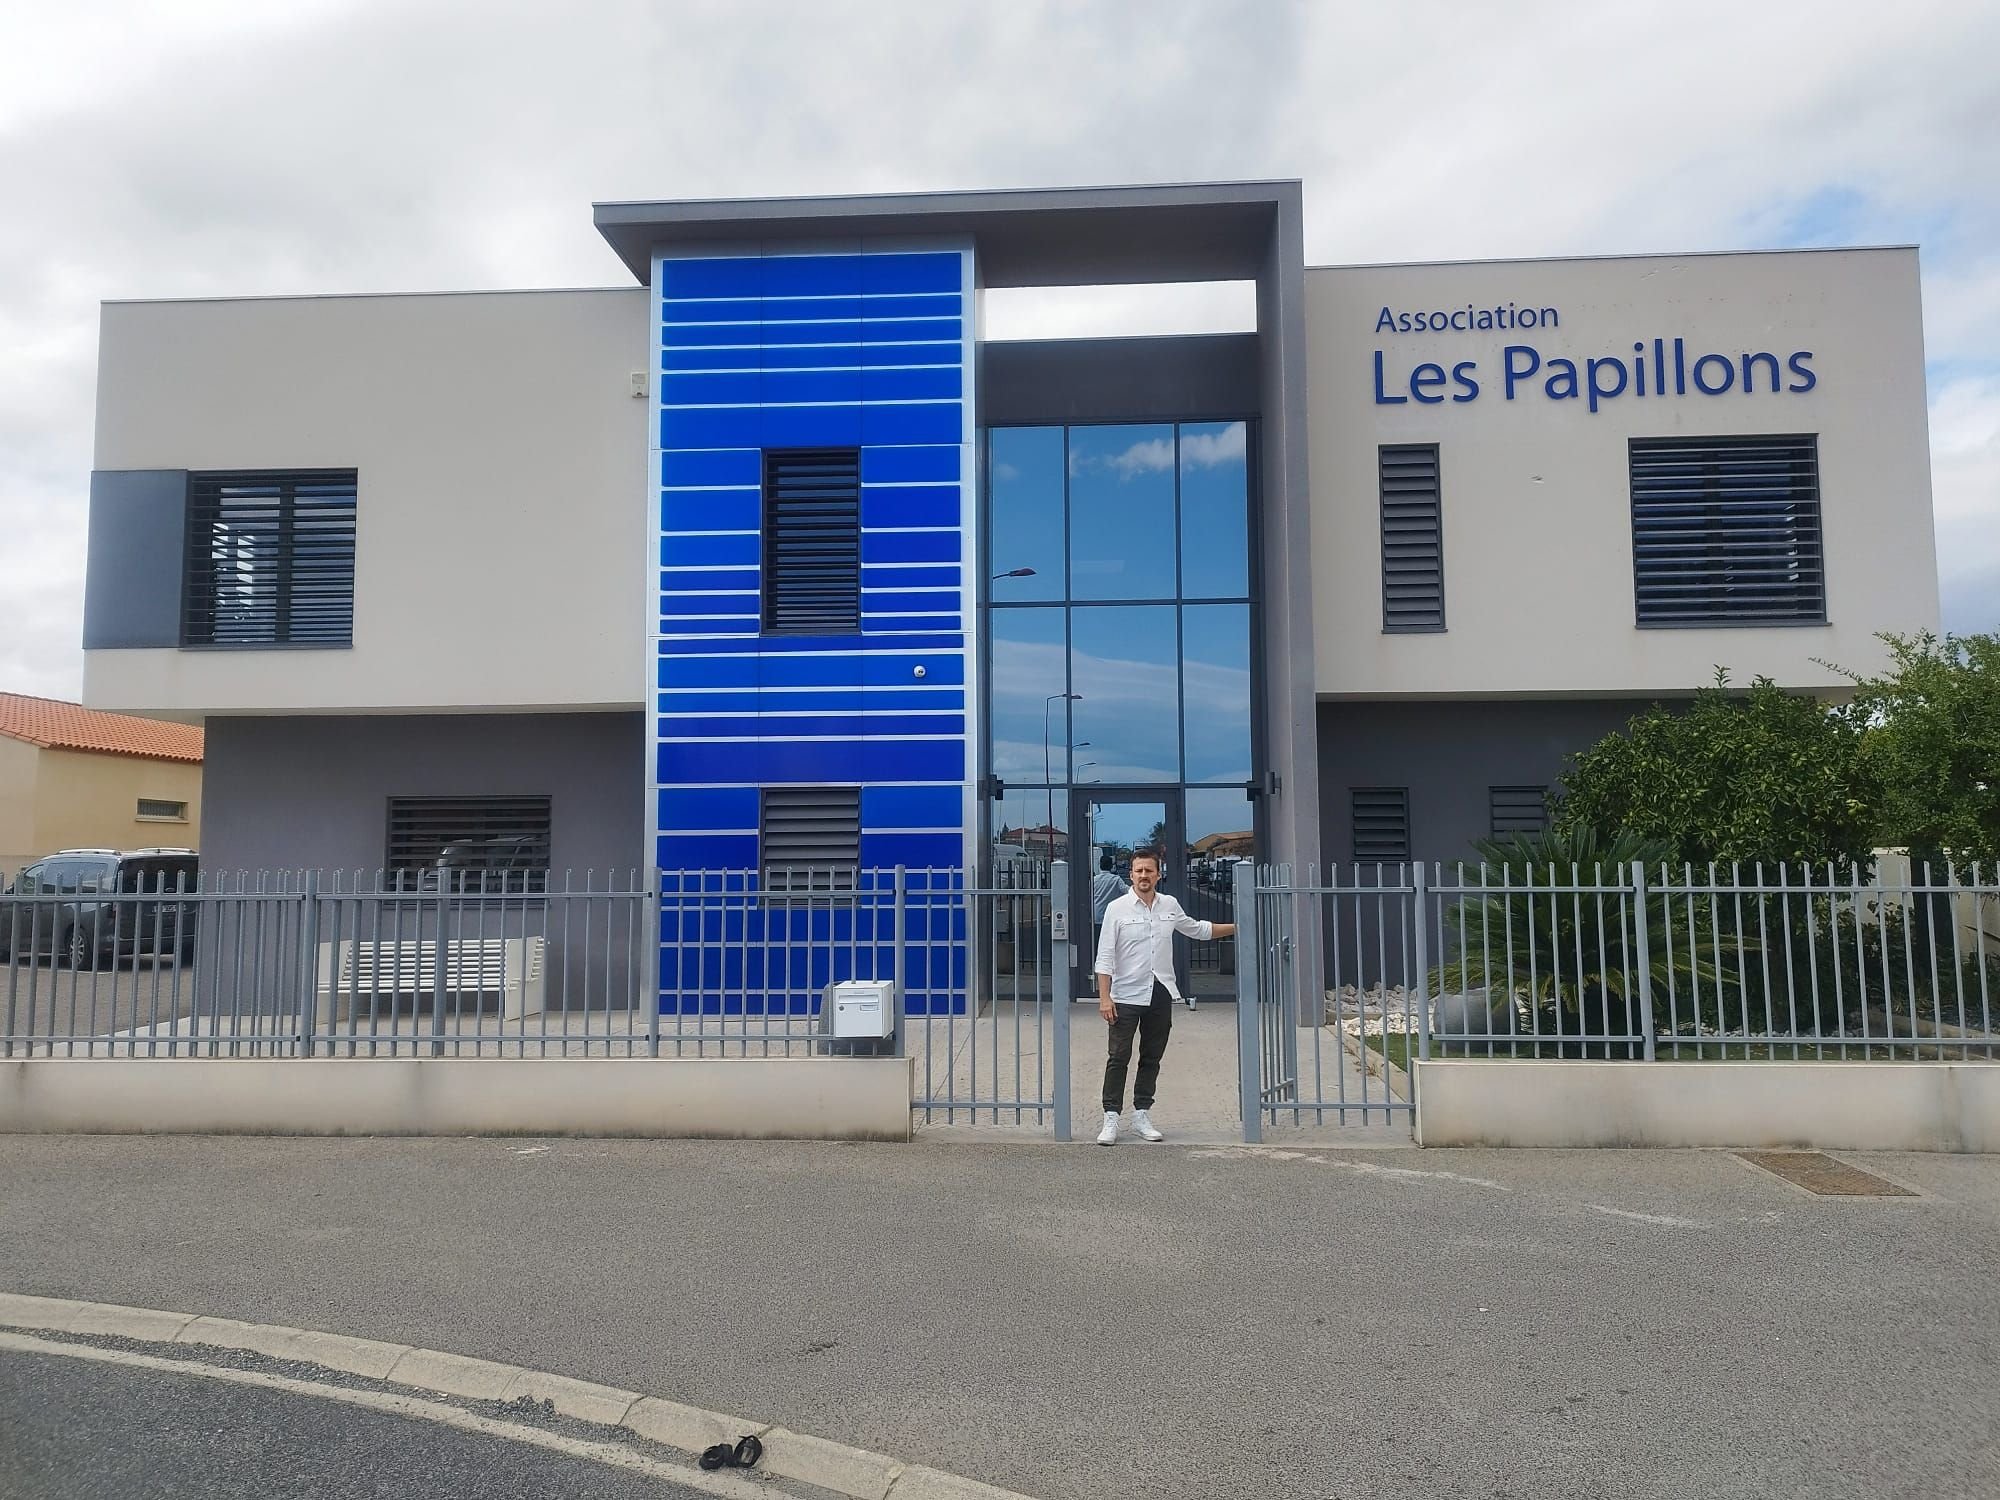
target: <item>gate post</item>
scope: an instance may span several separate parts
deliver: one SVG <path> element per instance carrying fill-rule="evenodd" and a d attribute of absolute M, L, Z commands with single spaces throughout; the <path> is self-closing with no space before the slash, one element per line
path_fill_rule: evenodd
<path fill-rule="evenodd" d="M 891 940 L 892 956 L 893 1057 L 903 1058 L 908 1055 L 906 1033 L 906 1011 L 904 993 L 906 974 L 904 949 L 906 925 L 906 867 L 900 864 L 894 868 Z M 972 943 L 977 924 L 976 913 L 971 909 L 975 898 L 968 896 L 968 944 Z M 972 965 L 968 962 L 968 994 L 973 986 Z M 926 939 L 930 937 L 928 907 L 927 909 Z M 876 915 L 879 923 L 879 906 Z"/>
<path fill-rule="evenodd" d="M 1412 875 L 1415 922 L 1414 932 L 1415 994 L 1420 1028 L 1418 1052 L 1418 1060 L 1427 1061 L 1430 1056 L 1430 1002 L 1428 981 L 1427 896 L 1424 864 L 1420 861 L 1412 865 Z M 1412 1090 L 1414 1095 L 1416 1074 L 1411 1072 Z M 1385 1031 L 1384 1040 L 1385 1058 L 1387 1053 L 1387 1039 Z M 1407 1058 L 1407 1031 L 1405 1043 Z"/>
<path fill-rule="evenodd" d="M 1256 865 L 1247 859 L 1236 863 L 1233 873 L 1233 901 L 1237 948 L 1237 1027 L 1240 1109 L 1245 1143 L 1261 1142 L 1262 1090 L 1260 1068 L 1260 1019 L 1262 955 L 1262 937 L 1257 920 Z"/>
<path fill-rule="evenodd" d="M 1068 994 L 1075 964 L 1068 961 L 1069 933 L 1069 869 L 1067 861 L 1057 860 L 1050 864 L 1050 985 L 1053 1051 L 1052 1108 L 1055 1140 L 1067 1142 L 1073 1138 L 1070 1057 L 1072 995 Z"/>
<path fill-rule="evenodd" d="M 1646 884 L 1643 861 L 1634 860 L 1631 867 L 1634 895 L 1635 944 L 1639 971 L 1637 978 L 1642 1024 L 1644 1028 L 1643 1061 L 1656 1061 L 1655 1023 L 1651 987 L 1649 936 L 1647 927 Z"/>
<path fill-rule="evenodd" d="M 300 998 L 298 1055 L 313 1057 L 318 1016 L 319 957 L 318 952 L 319 916 L 319 870 L 310 868 L 304 872 L 300 928 L 301 936 L 300 967 L 303 971 L 304 981 Z M 334 1004 L 338 1003 L 338 956 L 337 951 L 329 968 L 329 985 L 334 988 Z"/>

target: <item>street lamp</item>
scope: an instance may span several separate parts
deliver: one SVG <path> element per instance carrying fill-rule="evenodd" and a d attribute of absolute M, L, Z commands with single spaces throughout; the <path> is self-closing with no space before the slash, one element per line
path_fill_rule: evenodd
<path fill-rule="evenodd" d="M 1012 569 L 1008 571 L 992 575 L 994 581 L 1011 578 L 1019 578 L 1036 576 L 1036 569 L 1030 566 L 1024 566 Z"/>
<path fill-rule="evenodd" d="M 1047 810 L 1045 820 L 1045 828 L 1051 856 L 1053 851 L 1053 787 L 1050 765 L 1049 709 L 1054 701 L 1081 701 L 1082 695 L 1072 692 L 1046 695 L 1044 707 L 1044 778 L 1047 791 Z"/>

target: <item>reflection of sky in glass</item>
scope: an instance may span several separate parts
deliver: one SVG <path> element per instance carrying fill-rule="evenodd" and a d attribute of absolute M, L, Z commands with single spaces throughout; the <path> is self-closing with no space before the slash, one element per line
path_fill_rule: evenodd
<path fill-rule="evenodd" d="M 1082 698 L 1073 704 L 1076 741 L 1090 741 L 1088 758 L 1096 762 L 1094 780 L 1110 783 L 1178 780 L 1176 648 L 1174 611 L 1171 606 L 1077 608 L 1071 611 L 1073 688 Z"/>
<path fill-rule="evenodd" d="M 1173 598 L 1176 592 L 1173 522 L 1174 492 L 1174 432 L 1168 425 L 1075 427 L 1070 429 L 1070 527 L 1071 597 L 1078 599 Z"/>
<path fill-rule="evenodd" d="M 1183 670 L 1186 699 L 1186 781 L 1248 781 L 1251 777 L 1250 725 L 1251 711 L 1249 605 L 1196 605 L 1183 608 Z"/>
<path fill-rule="evenodd" d="M 1182 598 L 1245 597 L 1248 593 L 1246 428 L 1243 422 L 1183 425 L 1180 430 L 1181 522 L 1182 534 Z"/>
<path fill-rule="evenodd" d="M 1124 874 L 1127 862 L 1122 856 L 1149 843 L 1156 829 L 1167 820 L 1165 802 L 1124 803 L 1120 802 L 1094 803 L 1090 803 L 1090 829 L 1093 861 L 1101 852 L 1113 852 L 1118 874 Z"/>
<path fill-rule="evenodd" d="M 1185 795 L 1186 836 L 1190 848 L 1209 835 L 1227 833 L 1248 833 L 1252 828 L 1253 811 L 1247 792 L 1240 789 L 1191 789 Z"/>
<path fill-rule="evenodd" d="M 1064 702 L 1047 703 L 1047 696 L 1064 692 L 1063 609 L 995 609 L 989 613 L 992 771 L 1007 783 L 1042 783 L 1044 762 L 1044 709 L 1048 714 L 1047 742 L 1053 746 L 1050 763 L 1056 780 L 1063 779 Z"/>
<path fill-rule="evenodd" d="M 990 527 L 989 575 L 1002 574 L 1021 567 L 1034 567 L 1036 575 L 1025 578 L 993 577 L 990 587 L 994 601 L 1061 599 L 1064 591 L 1063 502 L 1063 430 L 1059 427 L 993 429 L 989 435 L 989 505 Z"/>

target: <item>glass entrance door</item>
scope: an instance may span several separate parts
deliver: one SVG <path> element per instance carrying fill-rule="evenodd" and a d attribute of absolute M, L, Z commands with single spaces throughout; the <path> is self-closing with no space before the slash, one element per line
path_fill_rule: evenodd
<path fill-rule="evenodd" d="M 1073 863 L 1072 930 L 1077 933 L 1076 997 L 1096 995 L 1093 965 L 1099 927 L 1107 904 L 1130 890 L 1128 875 L 1131 855 L 1140 848 L 1163 851 L 1162 888 L 1173 891 L 1180 840 L 1178 825 L 1178 799 L 1156 790 L 1117 790 L 1092 788 L 1075 790 L 1071 826 L 1078 832 Z"/>

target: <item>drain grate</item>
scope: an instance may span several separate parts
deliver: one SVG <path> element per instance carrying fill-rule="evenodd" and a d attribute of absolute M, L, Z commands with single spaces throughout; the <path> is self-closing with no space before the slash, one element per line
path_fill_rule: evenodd
<path fill-rule="evenodd" d="M 1817 1195 L 1905 1197 L 1917 1196 L 1910 1190 L 1820 1152 L 1812 1151 L 1742 1151 L 1735 1153 L 1742 1159 Z"/>

